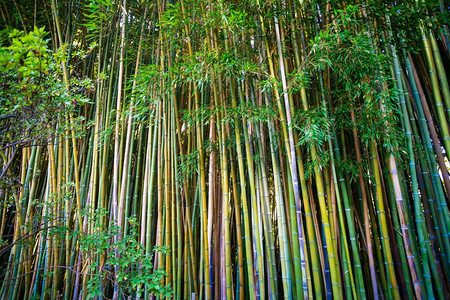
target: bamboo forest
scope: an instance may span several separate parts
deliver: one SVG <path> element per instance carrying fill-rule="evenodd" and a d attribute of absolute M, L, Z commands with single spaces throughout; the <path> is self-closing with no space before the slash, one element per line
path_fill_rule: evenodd
<path fill-rule="evenodd" d="M 439 0 L 0 0 L 0 299 L 342 299 L 449 299 L 450 295 L 450 104 L 449 3 Z"/>

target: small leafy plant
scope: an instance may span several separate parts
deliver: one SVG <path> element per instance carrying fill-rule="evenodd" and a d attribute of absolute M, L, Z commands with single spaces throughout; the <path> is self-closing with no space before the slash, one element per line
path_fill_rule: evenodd
<path fill-rule="evenodd" d="M 153 261 L 153 253 L 146 253 L 145 248 L 138 241 L 138 225 L 135 218 L 128 218 L 129 229 L 128 233 L 121 238 L 117 238 L 120 234 L 120 228 L 114 225 L 108 226 L 102 224 L 101 219 L 106 216 L 106 211 L 97 209 L 93 212 L 86 212 L 85 215 L 90 220 L 89 224 L 95 224 L 95 229 L 93 234 L 80 234 L 80 246 L 86 258 L 95 262 L 90 265 L 90 270 L 91 278 L 87 284 L 87 295 L 90 297 L 100 296 L 104 295 L 100 287 L 106 278 L 116 282 L 119 293 L 123 295 L 141 297 L 143 292 L 146 290 L 150 293 L 165 298 L 170 297 L 172 290 L 170 285 L 164 285 L 165 271 L 161 268 L 154 270 Z M 167 247 L 155 247 L 154 252 L 160 252 L 165 255 L 170 251 Z M 101 257 L 105 257 L 104 261 Z"/>

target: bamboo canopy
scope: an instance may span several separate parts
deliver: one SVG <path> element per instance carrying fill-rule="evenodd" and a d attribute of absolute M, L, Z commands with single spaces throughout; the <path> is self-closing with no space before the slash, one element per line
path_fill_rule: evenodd
<path fill-rule="evenodd" d="M 182 299 L 447 299 L 450 294 L 450 218 L 448 207 L 450 196 L 450 119 L 448 7 L 443 0 L 358 1 L 316 0 L 151 0 L 0 0 L 0 299 L 152 299 L 168 297 Z"/>

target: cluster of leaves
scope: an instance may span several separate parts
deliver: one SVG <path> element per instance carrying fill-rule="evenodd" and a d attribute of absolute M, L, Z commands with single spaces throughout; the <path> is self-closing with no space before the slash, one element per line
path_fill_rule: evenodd
<path fill-rule="evenodd" d="M 198 149 L 195 150 L 191 152 L 191 153 L 178 156 L 179 163 L 178 168 L 178 173 L 176 177 L 177 181 L 180 183 L 187 181 L 187 180 L 192 178 L 196 173 L 197 175 L 199 158 L 199 153 Z"/>
<path fill-rule="evenodd" d="M 133 117 L 137 122 L 148 123 L 151 119 L 150 117 L 155 113 L 155 105 L 159 99 L 159 91 L 161 91 L 161 83 L 163 78 L 168 80 L 168 77 L 161 71 L 159 66 L 152 64 L 140 68 L 137 76 L 133 76 L 128 83 L 127 88 L 128 89 L 126 105 L 132 105 Z M 129 112 L 129 108 L 123 111 Z M 153 92 L 149 92 L 151 88 Z M 148 85 L 150 81 L 152 84 Z M 134 84 L 134 91 L 133 87 Z"/>
<path fill-rule="evenodd" d="M 378 31 L 381 35 L 383 31 L 391 31 L 393 35 L 389 37 L 384 36 L 380 42 L 382 43 L 407 46 L 411 50 L 418 50 L 421 36 L 420 31 L 421 27 L 427 27 L 435 30 L 442 27 L 447 22 L 449 15 L 448 9 L 441 12 L 439 5 L 439 0 L 416 1 L 406 0 L 400 0 L 398 1 L 370 1 L 366 4 L 368 17 L 378 21 Z M 389 17 L 389 23 L 384 21 Z M 434 16 L 432 18 L 426 17 L 430 15 Z"/>
<path fill-rule="evenodd" d="M 135 295 L 140 299 L 143 288 L 147 288 L 150 293 L 164 298 L 170 296 L 172 291 L 170 285 L 164 286 L 161 284 L 166 274 L 163 267 L 153 271 L 153 255 L 147 255 L 143 246 L 137 241 L 138 237 L 137 223 L 135 218 L 129 218 L 129 233 L 113 245 L 114 251 L 109 252 L 107 262 L 108 265 L 115 268 L 115 275 L 119 288 L 122 289 L 123 294 L 130 295 Z M 163 254 L 169 254 L 168 247 L 160 247 L 154 249 Z"/>
<path fill-rule="evenodd" d="M 113 281 L 113 272 L 119 289 L 122 294 L 140 297 L 144 289 L 162 298 L 169 297 L 173 293 L 170 285 L 163 285 L 166 274 L 163 268 L 154 270 L 153 261 L 153 252 L 161 252 L 164 256 L 169 253 L 168 247 L 156 247 L 152 253 L 146 253 L 145 249 L 139 242 L 138 224 L 135 218 L 128 218 L 128 232 L 124 237 L 118 238 L 121 234 L 121 228 L 112 223 L 108 223 L 109 212 L 105 209 L 86 208 L 81 212 L 82 218 L 92 229 L 87 233 L 74 228 L 68 221 L 75 207 L 73 207 L 67 211 L 63 210 L 57 211 L 54 207 L 63 207 L 63 203 L 74 196 L 73 191 L 68 190 L 61 194 L 52 194 L 50 200 L 44 203 L 37 201 L 32 206 L 37 210 L 33 215 L 21 228 L 22 235 L 15 242 L 24 247 L 31 247 L 35 244 L 36 234 L 43 234 L 52 239 L 53 243 L 60 245 L 66 244 L 66 239 L 76 239 L 84 257 L 91 262 L 88 267 L 88 271 L 91 277 L 87 285 L 87 297 L 104 296 L 99 288 L 101 282 L 108 278 Z M 0 256 L 14 245 L 5 240 L 0 240 Z M 104 263 L 100 266 L 98 256 L 106 257 Z M 69 183 L 65 188 L 73 187 L 73 183 Z"/>
<path fill-rule="evenodd" d="M 219 1 L 212 3 L 206 3 L 189 0 L 186 2 L 173 4 L 169 4 L 169 8 L 165 10 L 158 25 L 166 36 L 177 37 L 171 40 L 167 47 L 170 51 L 170 55 L 175 58 L 175 62 L 169 71 L 177 82 L 194 82 L 199 86 L 212 81 L 220 74 L 224 76 L 231 76 L 237 79 L 243 79 L 247 74 L 261 73 L 261 68 L 253 62 L 254 54 L 253 50 L 254 39 L 234 39 L 234 47 L 240 48 L 239 55 L 233 48 L 223 52 L 212 50 L 208 42 L 219 27 L 224 29 L 221 34 L 215 35 L 215 40 L 219 49 L 227 49 L 228 39 L 233 39 L 240 31 L 253 32 L 256 23 L 249 17 L 245 6 Z M 196 46 L 192 53 L 186 49 L 187 43 L 193 40 L 204 40 L 205 42 Z M 186 32 L 186 25 L 189 25 L 190 32 Z M 170 85 L 169 80 L 165 83 Z"/>
<path fill-rule="evenodd" d="M 224 116 L 221 120 L 221 123 L 229 122 L 232 127 L 235 120 L 245 120 L 249 123 L 258 122 L 267 122 L 276 119 L 277 112 L 274 103 L 268 106 L 262 105 L 258 105 L 247 101 L 240 103 L 234 108 L 230 105 L 211 108 L 211 107 L 203 105 L 196 110 L 181 110 L 180 112 L 183 114 L 182 121 L 187 127 L 194 126 L 196 122 L 203 122 L 203 124 L 208 124 L 214 115 L 224 112 Z"/>
<path fill-rule="evenodd" d="M 244 119 L 247 123 L 260 122 L 267 122 L 275 119 L 277 115 L 277 111 L 274 103 L 269 106 L 261 105 L 254 104 L 249 101 L 247 102 L 243 102 L 239 104 L 236 108 L 228 107 L 226 108 L 227 116 L 222 121 L 230 121 Z"/>
<path fill-rule="evenodd" d="M 182 115 L 182 116 L 181 120 L 186 127 L 196 126 L 194 125 L 198 122 L 200 122 L 204 124 L 208 124 L 215 113 L 217 112 L 218 108 L 212 109 L 209 106 L 203 105 L 198 108 L 200 109 L 190 110 L 179 110 Z"/>
<path fill-rule="evenodd" d="M 182 55 L 177 63 L 173 67 L 170 71 L 173 77 L 178 83 L 185 82 L 195 82 L 198 86 L 202 86 L 212 81 L 214 74 L 214 69 L 218 69 L 215 65 L 217 61 L 218 53 L 215 51 L 209 51 L 205 49 L 202 49 L 195 52 L 191 55 L 187 52 Z"/>
<path fill-rule="evenodd" d="M 115 0 L 91 0 L 93 1 L 88 1 L 84 8 L 85 12 L 84 14 L 86 23 L 84 24 L 89 31 L 88 37 L 92 37 L 98 33 L 103 32 L 109 23 L 109 20 L 120 10 L 114 9 L 118 6 Z"/>
<path fill-rule="evenodd" d="M 326 63 L 315 65 L 319 69 L 329 66 L 333 73 L 333 83 L 331 95 L 335 101 L 335 116 L 337 129 L 341 128 L 352 130 L 355 125 L 364 144 L 374 139 L 388 148 L 396 147 L 402 143 L 399 132 L 397 103 L 398 99 L 393 80 L 390 75 L 390 65 L 391 59 L 385 51 L 381 51 L 374 43 L 370 35 L 374 30 L 355 16 L 360 13 L 361 7 L 349 5 L 345 10 L 337 11 L 338 15 L 334 24 L 326 31 L 320 33 L 311 44 L 314 54 L 312 58 Z M 351 111 L 355 112 L 356 124 L 351 121 L 350 116 Z"/>
<path fill-rule="evenodd" d="M 192 82 L 196 83 L 200 87 L 206 85 L 219 78 L 219 75 L 226 77 L 232 77 L 238 80 L 244 80 L 246 76 L 261 73 L 261 67 L 251 61 L 250 57 L 239 55 L 231 51 L 227 51 L 220 53 L 216 50 L 210 50 L 205 48 L 197 51 L 192 54 L 186 53 L 180 56 L 179 60 L 169 71 L 172 77 L 172 82 L 167 81 L 167 84 L 173 83 Z"/>
<path fill-rule="evenodd" d="M 153 261 L 153 253 L 146 253 L 145 249 L 138 241 L 139 237 L 137 220 L 133 218 L 128 219 L 129 230 L 125 236 L 119 238 L 121 230 L 118 226 L 101 222 L 107 217 L 107 211 L 103 209 L 95 209 L 97 210 L 84 212 L 84 217 L 88 218 L 88 222 L 94 229 L 91 234 L 75 233 L 79 235 L 79 239 L 80 247 L 84 254 L 89 256 L 94 263 L 90 264 L 90 271 L 92 275 L 88 285 L 87 291 L 90 296 L 104 296 L 99 288 L 101 281 L 105 278 L 110 278 L 113 270 L 117 286 L 121 294 L 137 297 L 141 298 L 143 290 L 147 289 L 152 294 L 165 298 L 170 296 L 172 292 L 170 285 L 166 286 L 162 284 L 163 280 L 166 275 L 165 271 L 161 268 L 154 270 Z M 106 259 L 103 267 L 95 263 L 97 255 L 106 255 Z M 169 249 L 165 247 L 154 248 L 154 252 L 160 252 L 165 255 L 168 254 Z"/>
<path fill-rule="evenodd" d="M 83 119 L 69 120 L 66 115 L 88 101 L 84 93 L 91 85 L 90 80 L 81 80 L 75 79 L 69 82 L 69 86 L 64 82 L 62 65 L 67 59 L 66 46 L 52 52 L 48 45 L 49 40 L 45 39 L 47 34 L 43 28 L 36 28 L 28 34 L 17 30 L 10 31 L 6 40 L 1 40 L 0 56 L 0 145 L 4 147 L 11 143 L 18 144 L 23 144 L 36 140 L 44 141 L 55 134 L 57 129 L 63 131 L 69 127 L 77 126 Z"/>
<path fill-rule="evenodd" d="M 321 106 L 313 107 L 306 111 L 300 110 L 296 111 L 293 117 L 293 122 L 292 126 L 300 132 L 299 137 L 299 145 L 322 146 L 331 136 L 331 121 L 327 115 L 326 107 Z"/>
<path fill-rule="evenodd" d="M 206 32 L 210 29 L 214 29 L 223 27 L 232 32 L 249 29 L 255 27 L 255 22 L 249 16 L 248 10 L 250 6 L 255 6 L 255 3 L 251 4 L 234 3 L 230 1 L 216 1 L 209 3 L 193 0 L 183 1 L 183 6 L 180 1 L 174 4 L 168 4 L 169 8 L 165 10 L 161 19 L 158 25 L 162 28 L 167 31 L 167 34 L 177 34 L 184 31 L 185 25 L 189 24 L 192 33 Z"/>
<path fill-rule="evenodd" d="M 191 29 L 194 32 L 202 32 L 203 30 L 198 31 L 195 29 L 201 29 L 202 24 L 198 21 L 202 19 L 200 15 L 202 13 L 201 2 L 193 0 L 189 0 L 181 2 L 177 2 L 174 4 L 168 4 L 168 6 L 165 10 L 161 18 L 158 23 L 158 26 L 168 35 L 179 37 L 181 31 L 184 35 L 188 33 L 184 31 L 187 24 L 192 25 Z M 182 41 L 187 43 L 187 38 Z M 193 22 L 193 20 L 197 20 L 197 22 Z"/>
<path fill-rule="evenodd" d="M 359 177 L 359 167 L 361 167 L 363 171 L 362 172 L 363 177 L 367 180 L 372 180 L 373 182 L 373 178 L 371 174 L 371 162 L 366 159 L 364 161 L 363 159 L 361 163 L 358 163 L 356 159 L 352 159 L 351 157 L 347 157 L 347 158 L 336 162 L 336 165 L 338 169 L 342 170 L 343 174 L 352 182 L 358 182 Z"/>

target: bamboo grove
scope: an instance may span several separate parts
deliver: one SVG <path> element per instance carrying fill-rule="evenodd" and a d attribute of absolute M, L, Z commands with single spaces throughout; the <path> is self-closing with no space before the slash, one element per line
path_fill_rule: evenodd
<path fill-rule="evenodd" d="M 0 146 L 1 161 L 0 190 L 1 241 L 0 299 L 174 298 L 179 299 L 380 299 L 446 299 L 450 293 L 450 218 L 448 208 L 450 196 L 450 120 L 448 8 L 444 1 L 228 0 L 33 0 L 1 1 Z"/>

